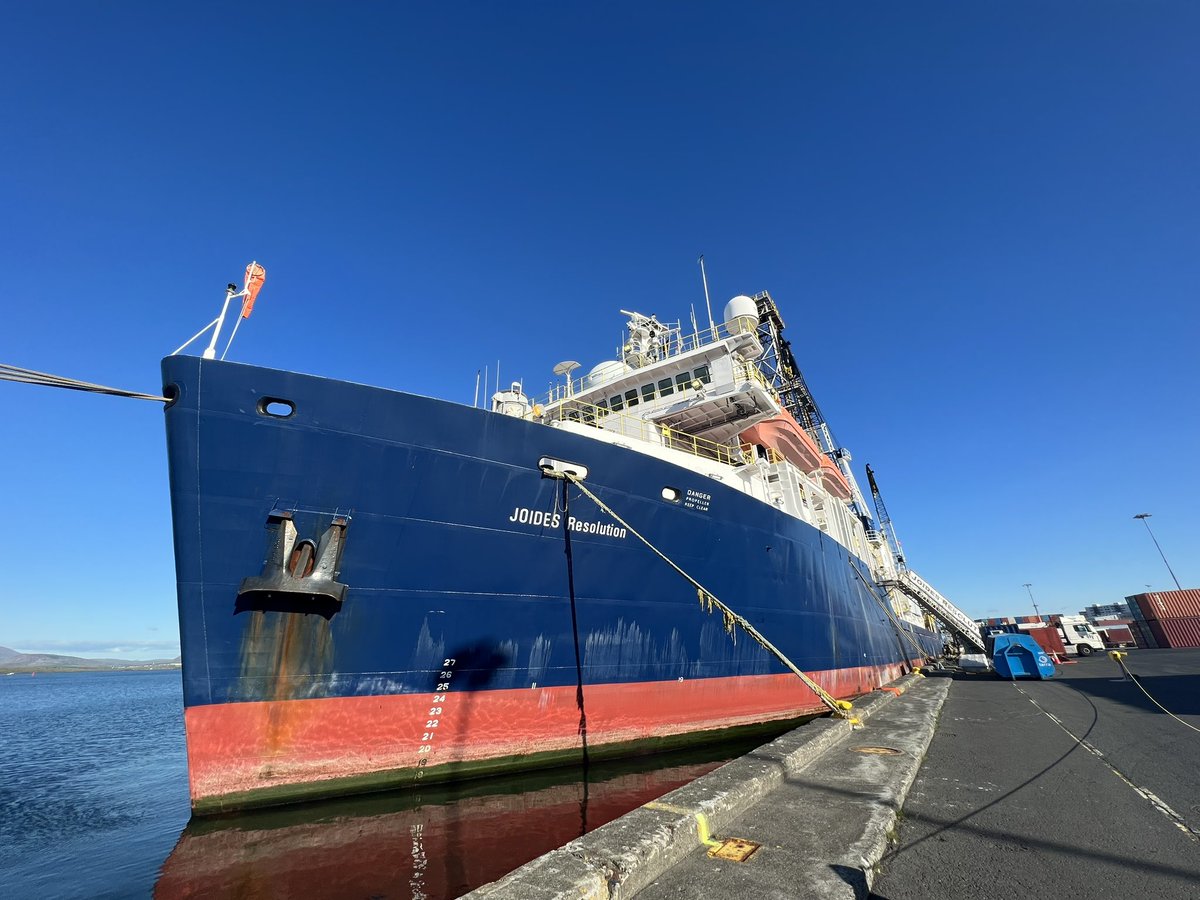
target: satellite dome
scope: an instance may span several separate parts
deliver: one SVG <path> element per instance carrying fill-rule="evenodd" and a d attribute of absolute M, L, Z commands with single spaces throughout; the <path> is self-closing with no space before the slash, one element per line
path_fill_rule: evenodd
<path fill-rule="evenodd" d="M 590 370 L 587 376 L 587 386 L 594 387 L 609 382 L 632 370 L 629 366 L 620 360 L 607 360 L 599 363 Z"/>
<path fill-rule="evenodd" d="M 749 333 L 754 331 L 758 324 L 758 311 L 756 302 L 750 297 L 745 295 L 739 295 L 732 298 L 726 305 L 724 311 L 724 322 L 731 334 Z"/>

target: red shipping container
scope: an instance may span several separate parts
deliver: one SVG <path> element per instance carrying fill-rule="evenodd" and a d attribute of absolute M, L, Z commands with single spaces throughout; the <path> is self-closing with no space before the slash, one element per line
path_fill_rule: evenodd
<path fill-rule="evenodd" d="M 1148 623 L 1151 631 L 1161 648 L 1200 648 L 1200 615 L 1191 617 L 1176 617 L 1156 620 Z"/>
<path fill-rule="evenodd" d="M 1027 634 L 1034 638 L 1041 648 L 1048 653 L 1056 653 L 1062 656 L 1066 655 L 1065 647 L 1057 628 L 1053 627 L 1037 627 L 1033 628 L 1021 629 L 1020 633 Z"/>
<path fill-rule="evenodd" d="M 1124 644 L 1135 643 L 1134 635 L 1129 627 L 1115 625 L 1098 629 L 1104 642 L 1107 647 L 1114 647 Z"/>
<path fill-rule="evenodd" d="M 1151 621 L 1169 618 L 1189 618 L 1200 617 L 1200 589 L 1183 590 L 1143 593 L 1130 597 L 1136 603 L 1146 620 Z"/>

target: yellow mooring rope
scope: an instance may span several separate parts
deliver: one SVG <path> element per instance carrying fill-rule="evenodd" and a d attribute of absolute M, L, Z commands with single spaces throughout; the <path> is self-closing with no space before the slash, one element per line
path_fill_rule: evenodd
<path fill-rule="evenodd" d="M 1193 731 L 1200 732 L 1200 728 L 1195 727 L 1168 710 L 1151 695 L 1142 685 L 1138 679 L 1128 668 L 1124 662 L 1124 658 L 1129 654 L 1114 650 L 1108 654 L 1118 665 L 1126 676 L 1142 691 L 1152 703 L 1169 716 Z"/>
<path fill-rule="evenodd" d="M 853 705 L 850 701 L 838 700 L 831 695 L 814 680 L 801 670 L 751 624 L 743 617 L 713 595 L 587 488 L 574 473 L 547 470 L 543 473 L 549 477 L 566 479 L 576 486 L 603 511 L 640 540 L 653 552 L 685 579 L 696 589 L 701 607 L 711 613 L 714 607 L 721 612 L 726 632 L 735 638 L 734 625 L 738 626 L 773 655 L 808 686 L 831 711 L 855 725 L 862 723 L 851 712 Z"/>

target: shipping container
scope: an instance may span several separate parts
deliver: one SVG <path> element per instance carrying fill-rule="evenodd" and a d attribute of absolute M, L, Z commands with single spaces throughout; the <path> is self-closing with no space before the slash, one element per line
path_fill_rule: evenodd
<path fill-rule="evenodd" d="M 1183 590 L 1143 593 L 1130 598 L 1140 610 L 1147 622 L 1169 618 L 1189 618 L 1200 617 L 1200 588 Z"/>
<path fill-rule="evenodd" d="M 1200 616 L 1192 617 L 1172 617 L 1149 622 L 1149 627 L 1161 648 L 1200 648 Z"/>
<path fill-rule="evenodd" d="M 1058 629 L 1043 623 L 1039 625 L 1034 625 L 1030 623 L 1004 623 L 984 626 L 983 630 L 986 635 L 1003 634 L 1027 634 L 1033 637 L 1044 650 L 1066 656 L 1066 649 Z"/>
<path fill-rule="evenodd" d="M 1136 621 L 1129 626 L 1134 635 L 1135 640 L 1140 648 L 1154 649 L 1159 647 L 1157 640 L 1150 630 L 1148 624 L 1144 621 Z"/>
<path fill-rule="evenodd" d="M 1044 624 L 1041 626 L 1022 629 L 1023 632 L 1033 637 L 1042 648 L 1049 653 L 1055 653 L 1065 657 L 1066 650 L 1059 632 L 1057 628 Z"/>
<path fill-rule="evenodd" d="M 1123 647 L 1136 644 L 1134 635 L 1129 627 L 1122 625 L 1108 625 L 1098 630 L 1107 648 L 1114 648 Z"/>

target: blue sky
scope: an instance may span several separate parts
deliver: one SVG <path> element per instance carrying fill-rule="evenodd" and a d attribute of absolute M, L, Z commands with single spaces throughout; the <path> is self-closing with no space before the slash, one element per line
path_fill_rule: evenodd
<path fill-rule="evenodd" d="M 1200 584 L 1195 552 L 1200 247 L 1200 119 L 1195 115 L 1200 9 L 1191 3 L 548 4 L 101 4 L 9 4 L 0 74 L 3 310 L 0 361 L 153 393 L 160 359 L 214 315 L 224 286 L 254 257 L 268 266 L 268 284 L 231 357 L 470 402 L 476 369 L 488 364 L 541 389 L 564 357 L 590 364 L 612 355 L 624 307 L 680 319 L 702 296 L 695 258 L 704 252 L 715 299 L 769 289 L 781 305 L 801 367 L 841 442 L 874 468 L 912 565 L 973 615 L 1028 613 L 1027 581 L 1043 611 L 1070 611 L 1171 582 L 1136 513 L 1145 511 L 1184 586 Z M 178 644 L 162 415 L 152 404 L 0 383 L 0 500 L 8 521 L 0 547 L 0 644 L 26 650 L 172 656 Z"/>

